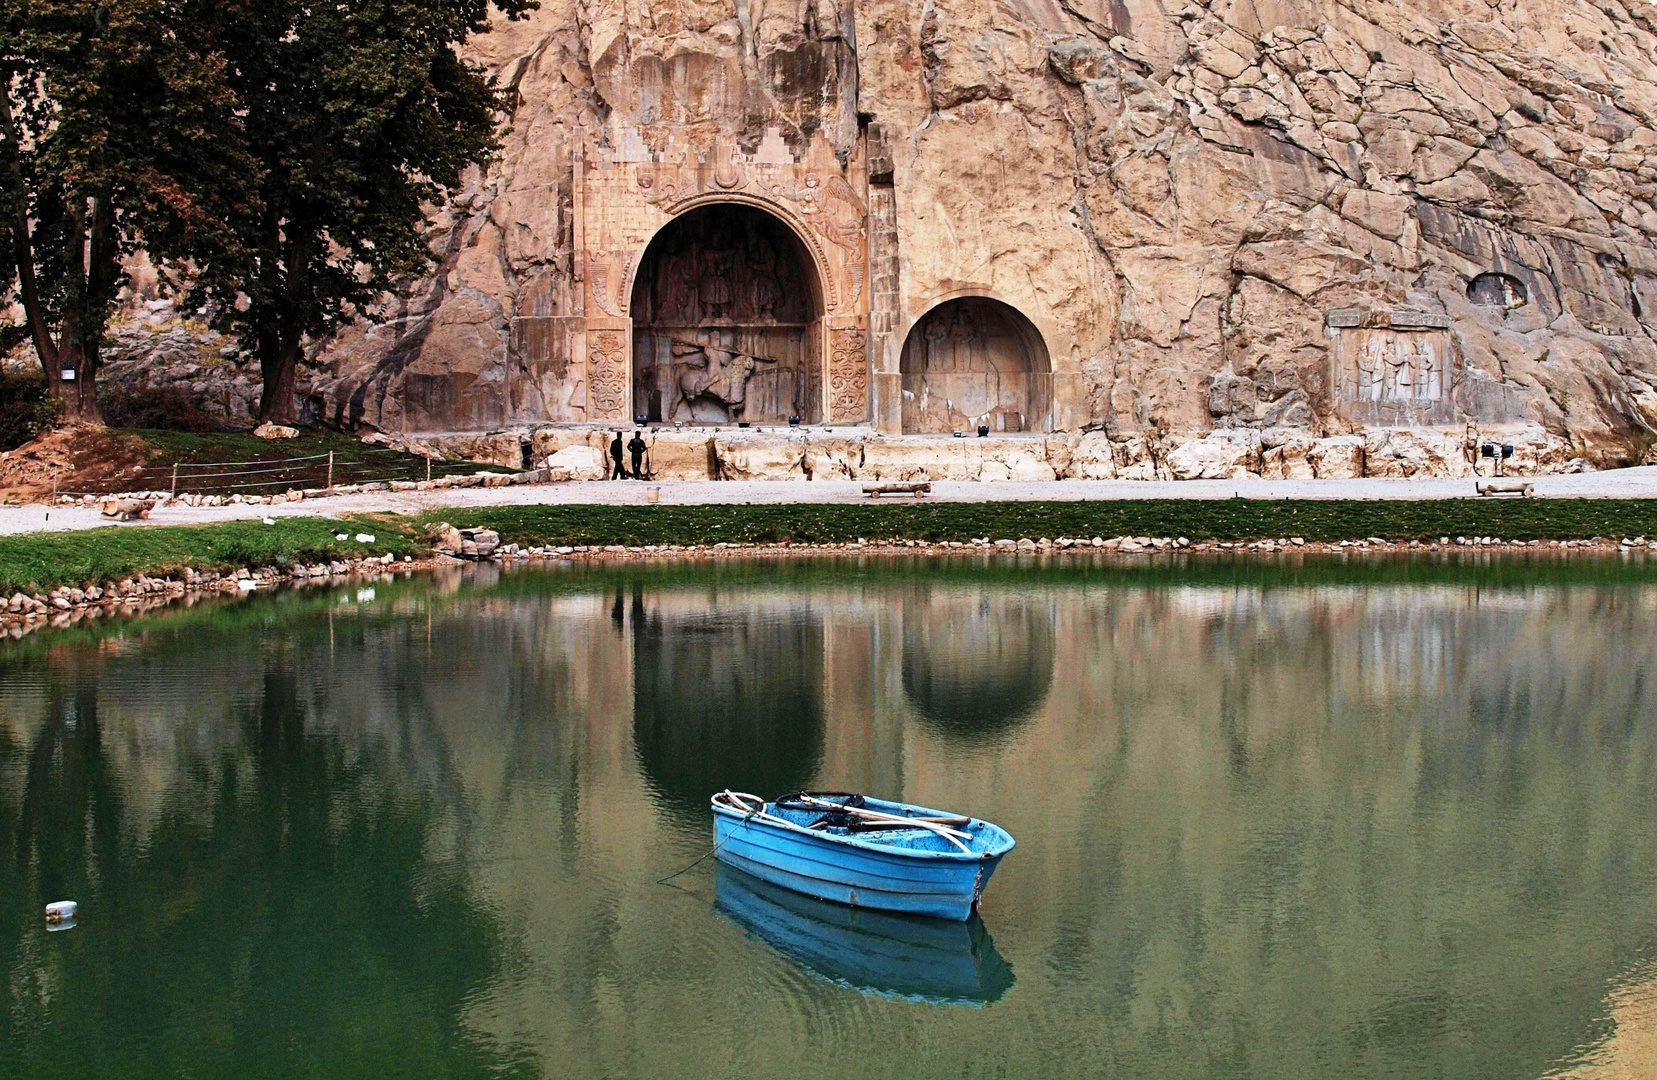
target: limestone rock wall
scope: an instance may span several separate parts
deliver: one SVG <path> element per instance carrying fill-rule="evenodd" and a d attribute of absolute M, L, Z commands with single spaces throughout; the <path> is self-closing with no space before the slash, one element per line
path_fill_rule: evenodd
<path fill-rule="evenodd" d="M 867 195 L 869 422 L 892 430 L 904 336 L 929 309 L 952 296 L 988 295 L 1018 308 L 1040 331 L 1053 365 L 1055 442 L 1106 448 L 1080 467 L 1039 457 L 1058 476 L 1143 469 L 1176 476 L 1353 474 L 1470 473 L 1481 439 L 1516 440 L 1530 468 L 1604 467 L 1643 459 L 1657 418 L 1657 5 L 1645 0 L 899 0 L 546 0 L 532 18 L 478 38 L 471 50 L 514 94 L 504 156 L 431 221 L 442 272 L 398 302 L 386 323 L 347 331 L 322 351 L 312 404 L 330 421 L 408 431 L 509 429 L 595 421 L 587 396 L 579 174 L 587 161 L 756 155 L 773 129 L 799 161 L 823 143 Z M 742 476 L 741 451 L 699 457 Z"/>

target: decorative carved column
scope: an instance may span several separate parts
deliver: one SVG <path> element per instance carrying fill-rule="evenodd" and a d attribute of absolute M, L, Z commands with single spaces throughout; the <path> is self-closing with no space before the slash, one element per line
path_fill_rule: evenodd
<path fill-rule="evenodd" d="M 832 320 L 828 331 L 829 347 L 827 370 L 827 422 L 839 424 L 861 423 L 868 418 L 869 389 L 869 373 L 867 336 L 859 320 L 848 325 L 834 326 L 842 320 Z"/>
<path fill-rule="evenodd" d="M 866 133 L 868 171 L 870 312 L 869 317 L 872 374 L 871 417 L 877 430 L 889 433 L 901 432 L 901 385 L 900 362 L 902 347 L 899 283 L 900 274 L 893 156 L 889 139 L 880 124 L 869 124 Z"/>
<path fill-rule="evenodd" d="M 603 320 L 588 319 L 586 328 L 587 418 L 590 422 L 625 424 L 631 420 L 630 384 L 631 356 L 631 329 L 629 324 Z"/>

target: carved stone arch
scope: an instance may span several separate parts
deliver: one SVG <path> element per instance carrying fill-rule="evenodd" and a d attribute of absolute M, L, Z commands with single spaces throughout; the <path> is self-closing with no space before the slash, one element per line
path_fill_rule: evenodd
<path fill-rule="evenodd" d="M 834 297 L 812 237 L 766 200 L 726 193 L 677 202 L 672 218 L 653 232 L 631 263 L 624 311 L 631 324 L 632 415 L 651 423 L 720 424 L 815 424 L 838 418 L 845 382 L 826 370 L 826 362 L 845 367 L 837 339 L 831 346 L 826 322 Z"/>
<path fill-rule="evenodd" d="M 721 191 L 701 194 L 684 199 L 665 208 L 672 216 L 653 231 L 642 247 L 630 258 L 621 299 L 621 314 L 630 317 L 633 292 L 645 254 L 660 235 L 686 213 L 713 205 L 728 204 L 743 205 L 763 212 L 778 220 L 790 230 L 812 257 L 821 304 L 825 314 L 837 311 L 841 300 L 829 258 L 822 242 L 795 212 L 779 201 L 738 191 Z"/>
<path fill-rule="evenodd" d="M 1033 316 L 1022 307 L 995 290 L 977 286 L 965 286 L 933 294 L 920 308 L 920 314 L 900 324 L 898 330 L 899 340 L 906 340 L 913 328 L 939 307 L 952 301 L 967 298 L 977 298 L 995 301 L 1009 308 L 1024 320 L 1034 332 L 1048 361 L 1048 370 L 1056 372 L 1063 369 L 1062 359 L 1065 355 L 1065 351 L 1054 346 L 1059 337 L 1045 319 Z"/>
<path fill-rule="evenodd" d="M 899 362 L 901 389 L 901 431 L 906 434 L 935 434 L 982 429 L 999 433 L 1052 431 L 1054 426 L 1054 359 L 1045 336 L 1030 318 L 1008 302 L 980 290 L 962 290 L 936 299 L 906 331 Z"/>

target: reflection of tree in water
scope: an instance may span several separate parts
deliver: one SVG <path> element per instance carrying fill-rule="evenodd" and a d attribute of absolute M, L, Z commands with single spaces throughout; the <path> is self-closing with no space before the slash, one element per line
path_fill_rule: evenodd
<path fill-rule="evenodd" d="M 11 990 L 0 1046 L 0 1072 L 13 1076 L 108 1075 L 113 1067 L 129 1075 L 221 1075 L 228 1069 L 271 1074 L 451 1076 L 497 1073 L 509 1065 L 462 1030 L 460 1010 L 499 964 L 501 944 L 490 921 L 470 904 L 464 872 L 427 864 L 426 846 L 438 812 L 429 797 L 399 790 L 386 755 L 343 746 L 337 736 L 310 724 L 293 673 L 267 670 L 261 694 L 242 721 L 246 753 L 186 763 L 198 786 L 172 793 L 140 847 L 124 831 L 123 784 L 106 764 L 93 675 L 60 689 L 33 747 L 0 742 L 0 770 L 10 770 L 3 756 L 22 756 L 26 782 L 18 812 L 0 817 L 0 886 L 11 901 L 0 907 L 0 955 Z M 44 941 L 38 924 L 41 899 L 79 898 L 81 925 Z"/>
<path fill-rule="evenodd" d="M 705 815 L 710 794 L 725 787 L 772 796 L 809 785 L 819 766 L 824 742 L 824 719 L 821 695 L 824 645 L 821 625 L 813 615 L 789 613 L 785 616 L 754 610 L 719 611 L 708 606 L 665 614 L 659 606 L 646 618 L 641 598 L 635 597 L 633 622 L 635 707 L 634 744 L 649 783 L 676 809 L 685 814 Z"/>
<path fill-rule="evenodd" d="M 903 621 L 902 680 L 905 694 L 929 729 L 946 738 L 969 745 L 992 745 L 1007 737 L 1037 711 L 1048 695 L 1054 674 L 1055 641 L 1048 604 L 1005 591 L 963 593 L 928 591 L 905 598 Z"/>

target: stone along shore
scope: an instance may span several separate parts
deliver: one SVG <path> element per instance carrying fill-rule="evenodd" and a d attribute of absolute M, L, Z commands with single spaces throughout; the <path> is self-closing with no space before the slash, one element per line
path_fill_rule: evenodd
<path fill-rule="evenodd" d="M 141 615 L 174 605 L 247 595 L 280 587 L 315 587 L 376 580 L 481 562 L 507 566 L 638 561 L 774 558 L 841 558 L 919 556 L 1024 560 L 1109 559 L 1123 566 L 1163 557 L 1259 555 L 1294 558 L 1310 555 L 1421 556 L 1468 552 L 1495 555 L 1623 557 L 1645 559 L 1653 544 L 1644 537 L 1570 540 L 1506 540 L 1490 536 L 1443 537 L 1436 541 L 1389 541 L 1379 537 L 1326 543 L 1291 537 L 1236 541 L 1193 541 L 1185 537 L 979 538 L 968 541 L 864 540 L 847 543 L 719 543 L 699 545 L 503 545 L 493 530 L 449 529 L 438 538 L 438 550 L 431 558 L 380 556 L 277 567 L 240 568 L 225 572 L 189 572 L 160 578 L 143 574 L 86 588 L 62 586 L 47 593 L 14 593 L 0 610 L 0 633 L 16 639 L 45 628 L 66 628 L 101 619 Z"/>

